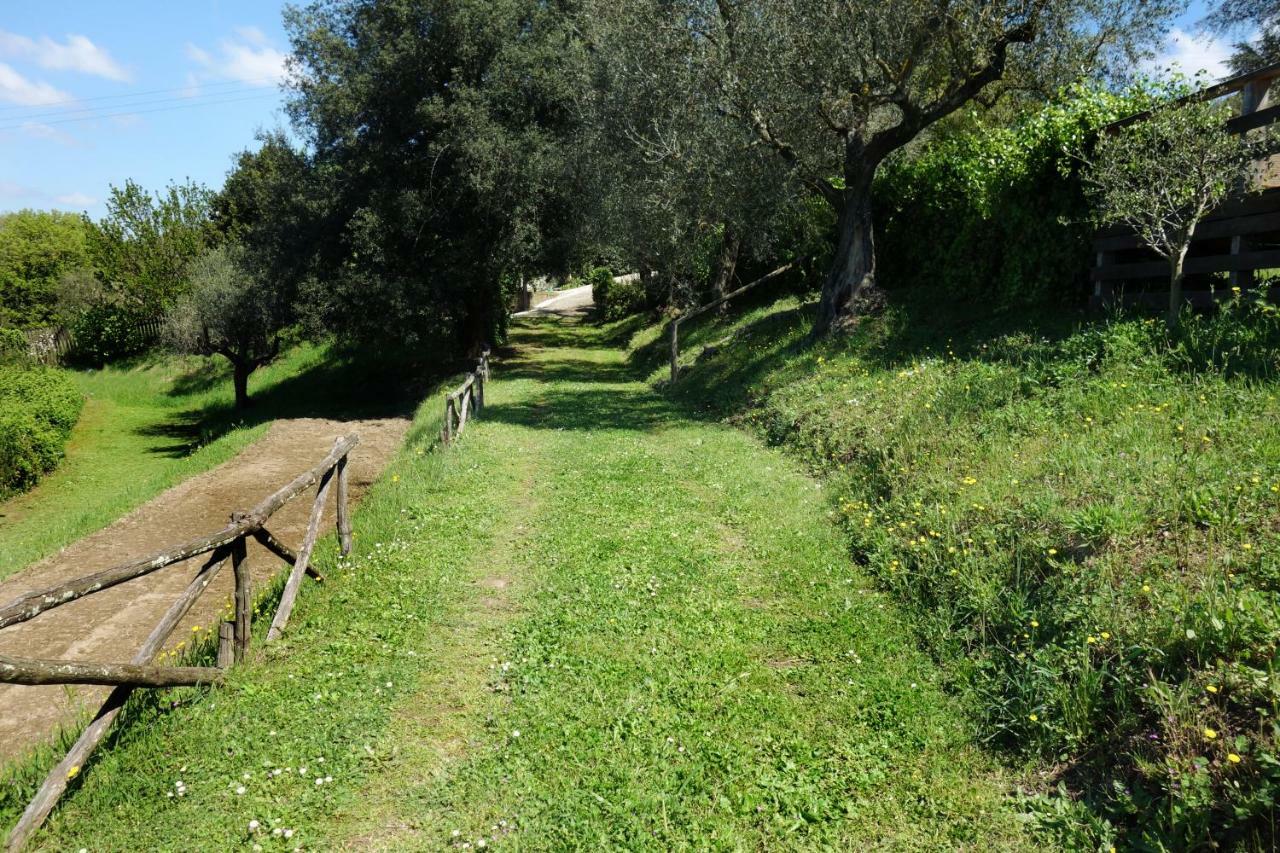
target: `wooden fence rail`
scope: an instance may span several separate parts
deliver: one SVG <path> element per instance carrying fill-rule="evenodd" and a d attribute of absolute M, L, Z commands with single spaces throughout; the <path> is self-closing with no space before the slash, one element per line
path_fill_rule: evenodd
<path fill-rule="evenodd" d="M 756 280 L 723 295 L 703 305 L 688 311 L 682 315 L 671 320 L 668 329 L 670 348 L 670 380 L 673 384 L 679 378 L 679 325 L 703 314 L 759 286 L 775 280 L 791 270 L 797 265 L 793 262 L 780 267 Z"/>
<path fill-rule="evenodd" d="M 292 566 L 266 640 L 276 640 L 288 624 L 304 573 L 319 577 L 309 565 L 330 487 L 336 483 L 336 524 L 342 555 L 350 553 L 352 535 L 347 495 L 347 464 L 350 453 L 360 440 L 355 434 L 337 439 L 331 451 L 321 462 L 276 491 L 247 513 L 235 513 L 226 528 L 157 553 L 64 583 L 23 595 L 0 608 L 0 629 L 34 618 L 44 612 L 196 556 L 209 555 L 183 593 L 176 599 L 131 660 L 123 664 L 29 659 L 0 656 L 0 684 L 102 684 L 116 686 L 76 742 L 47 777 L 6 840 L 6 850 L 18 851 L 47 818 L 70 782 L 105 737 L 134 688 L 221 683 L 225 666 L 245 660 L 251 642 L 253 597 L 246 557 L 248 538 L 252 538 Z M 153 662 L 176 627 L 229 561 L 235 574 L 235 619 L 220 625 L 217 667 L 156 667 Z M 318 485 L 306 531 L 297 553 L 281 542 L 264 527 L 274 513 L 314 484 Z"/>
<path fill-rule="evenodd" d="M 441 437 L 443 443 L 448 444 L 461 435 L 470 416 L 481 411 L 485 404 L 484 391 L 485 383 L 490 378 L 489 349 L 485 348 L 477 362 L 476 368 L 468 374 L 462 385 L 457 389 L 445 395 L 444 421 Z"/>

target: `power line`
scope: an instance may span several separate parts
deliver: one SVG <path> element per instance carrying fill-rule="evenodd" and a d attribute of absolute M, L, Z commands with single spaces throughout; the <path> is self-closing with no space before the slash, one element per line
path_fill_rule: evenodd
<path fill-rule="evenodd" d="M 119 100 L 146 96 L 188 91 L 194 86 L 201 88 L 212 88 L 245 85 L 256 85 L 257 81 L 247 80 L 234 80 L 228 81 L 202 83 L 170 88 L 92 97 L 88 98 L 74 98 L 20 105 L 0 106 L 0 112 L 6 112 L 15 110 L 38 109 L 49 107 L 109 100 Z M 273 78 L 264 78 L 260 81 L 264 84 L 277 85 Z M 110 108 L 110 104 L 102 108 Z M 8 117 L 0 117 L 2 121 Z"/>
<path fill-rule="evenodd" d="M 276 91 L 276 86 L 255 86 L 209 93 L 185 95 L 173 97 L 107 104 L 98 106 L 41 113 L 0 116 L 0 121 L 30 121 L 50 117 L 73 117 L 77 114 L 91 114 L 107 110 L 140 107 L 176 102 L 190 102 L 266 90 Z"/>
<path fill-rule="evenodd" d="M 95 115 L 49 121 L 41 124 L 50 125 L 96 120 L 113 117 L 150 114 L 202 107 L 238 103 L 275 97 L 275 94 L 262 94 L 253 96 L 217 101 L 205 101 L 197 103 L 189 103 L 143 110 L 125 110 L 113 113 L 104 113 Z M 24 124 L 0 126 L 0 131 L 24 129 Z"/>

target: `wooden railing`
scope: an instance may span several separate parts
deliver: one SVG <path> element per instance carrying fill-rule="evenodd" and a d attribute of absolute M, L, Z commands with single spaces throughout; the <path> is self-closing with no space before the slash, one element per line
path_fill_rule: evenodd
<path fill-rule="evenodd" d="M 441 437 L 443 443 L 448 444 L 461 435 L 470 416 L 481 411 L 485 406 L 484 387 L 490 375 L 489 349 L 485 348 L 477 362 L 476 368 L 468 374 L 462 385 L 457 389 L 447 394 L 445 400 L 444 422 Z"/>
<path fill-rule="evenodd" d="M 774 280 L 788 272 L 797 265 L 793 262 L 783 266 L 750 283 L 725 294 L 703 305 L 688 311 L 682 315 L 671 320 L 668 328 L 670 352 L 670 380 L 673 384 L 679 377 L 679 325 L 726 303 L 730 300 L 766 283 Z"/>
<path fill-rule="evenodd" d="M 134 688 L 221 683 L 224 669 L 244 660 L 249 650 L 252 627 L 253 593 L 246 557 L 250 537 L 292 566 L 267 635 L 267 642 L 277 639 L 288 624 L 304 574 L 322 579 L 310 564 L 328 494 L 336 484 L 336 524 L 341 554 L 350 553 L 352 534 L 348 502 L 347 462 L 350 453 L 360 440 L 355 434 L 340 438 L 322 461 L 275 492 L 247 513 L 235 513 L 223 529 L 139 559 L 64 583 L 23 595 L 0 608 L 0 629 L 29 620 L 57 607 L 198 556 L 210 554 L 182 594 L 172 604 L 128 664 L 107 664 L 29 659 L 0 656 L 0 684 L 107 684 L 115 688 L 59 764 L 50 772 L 7 839 L 7 850 L 19 850 L 42 824 L 68 786 L 108 732 Z M 229 560 L 234 574 L 234 619 L 220 625 L 216 667 L 166 667 L 152 665 L 166 641 Z M 265 526 L 275 513 L 314 484 L 318 484 L 307 528 L 296 553 L 269 532 Z"/>

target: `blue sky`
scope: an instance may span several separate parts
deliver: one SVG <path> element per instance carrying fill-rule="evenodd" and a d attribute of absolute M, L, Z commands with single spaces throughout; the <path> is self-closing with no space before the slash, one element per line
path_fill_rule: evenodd
<path fill-rule="evenodd" d="M 0 211 L 24 208 L 62 208 L 101 217 L 110 185 L 132 178 L 151 190 L 187 177 L 220 188 L 234 153 L 252 145 L 257 129 L 286 125 L 277 86 L 288 48 L 281 22 L 281 0 L 40 0 L 34 3 L 5 0 L 0 17 Z M 1202 14 L 1203 0 L 1196 0 L 1162 49 L 1161 66 L 1173 60 L 1190 74 L 1202 67 L 1219 74 L 1230 44 L 1196 39 L 1190 33 Z"/>

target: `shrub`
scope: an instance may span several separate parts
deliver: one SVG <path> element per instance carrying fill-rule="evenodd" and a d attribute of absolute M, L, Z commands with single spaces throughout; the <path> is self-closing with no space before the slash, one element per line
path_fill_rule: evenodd
<path fill-rule="evenodd" d="M 130 310 L 107 303 L 99 303 L 85 310 L 75 321 L 71 328 L 74 344 L 69 356 L 70 360 L 77 363 L 99 366 L 118 359 L 136 355 L 147 350 L 152 341 L 144 330 L 143 319 Z"/>
<path fill-rule="evenodd" d="M 81 411 L 83 398 L 67 372 L 51 368 L 25 368 L 0 365 L 0 494 L 30 488 L 43 475 L 54 468 L 62 458 L 66 443 Z"/>
<path fill-rule="evenodd" d="M 606 313 L 613 281 L 612 272 L 606 267 L 595 267 L 587 275 L 587 283 L 591 284 L 593 300 L 602 316 Z"/>

